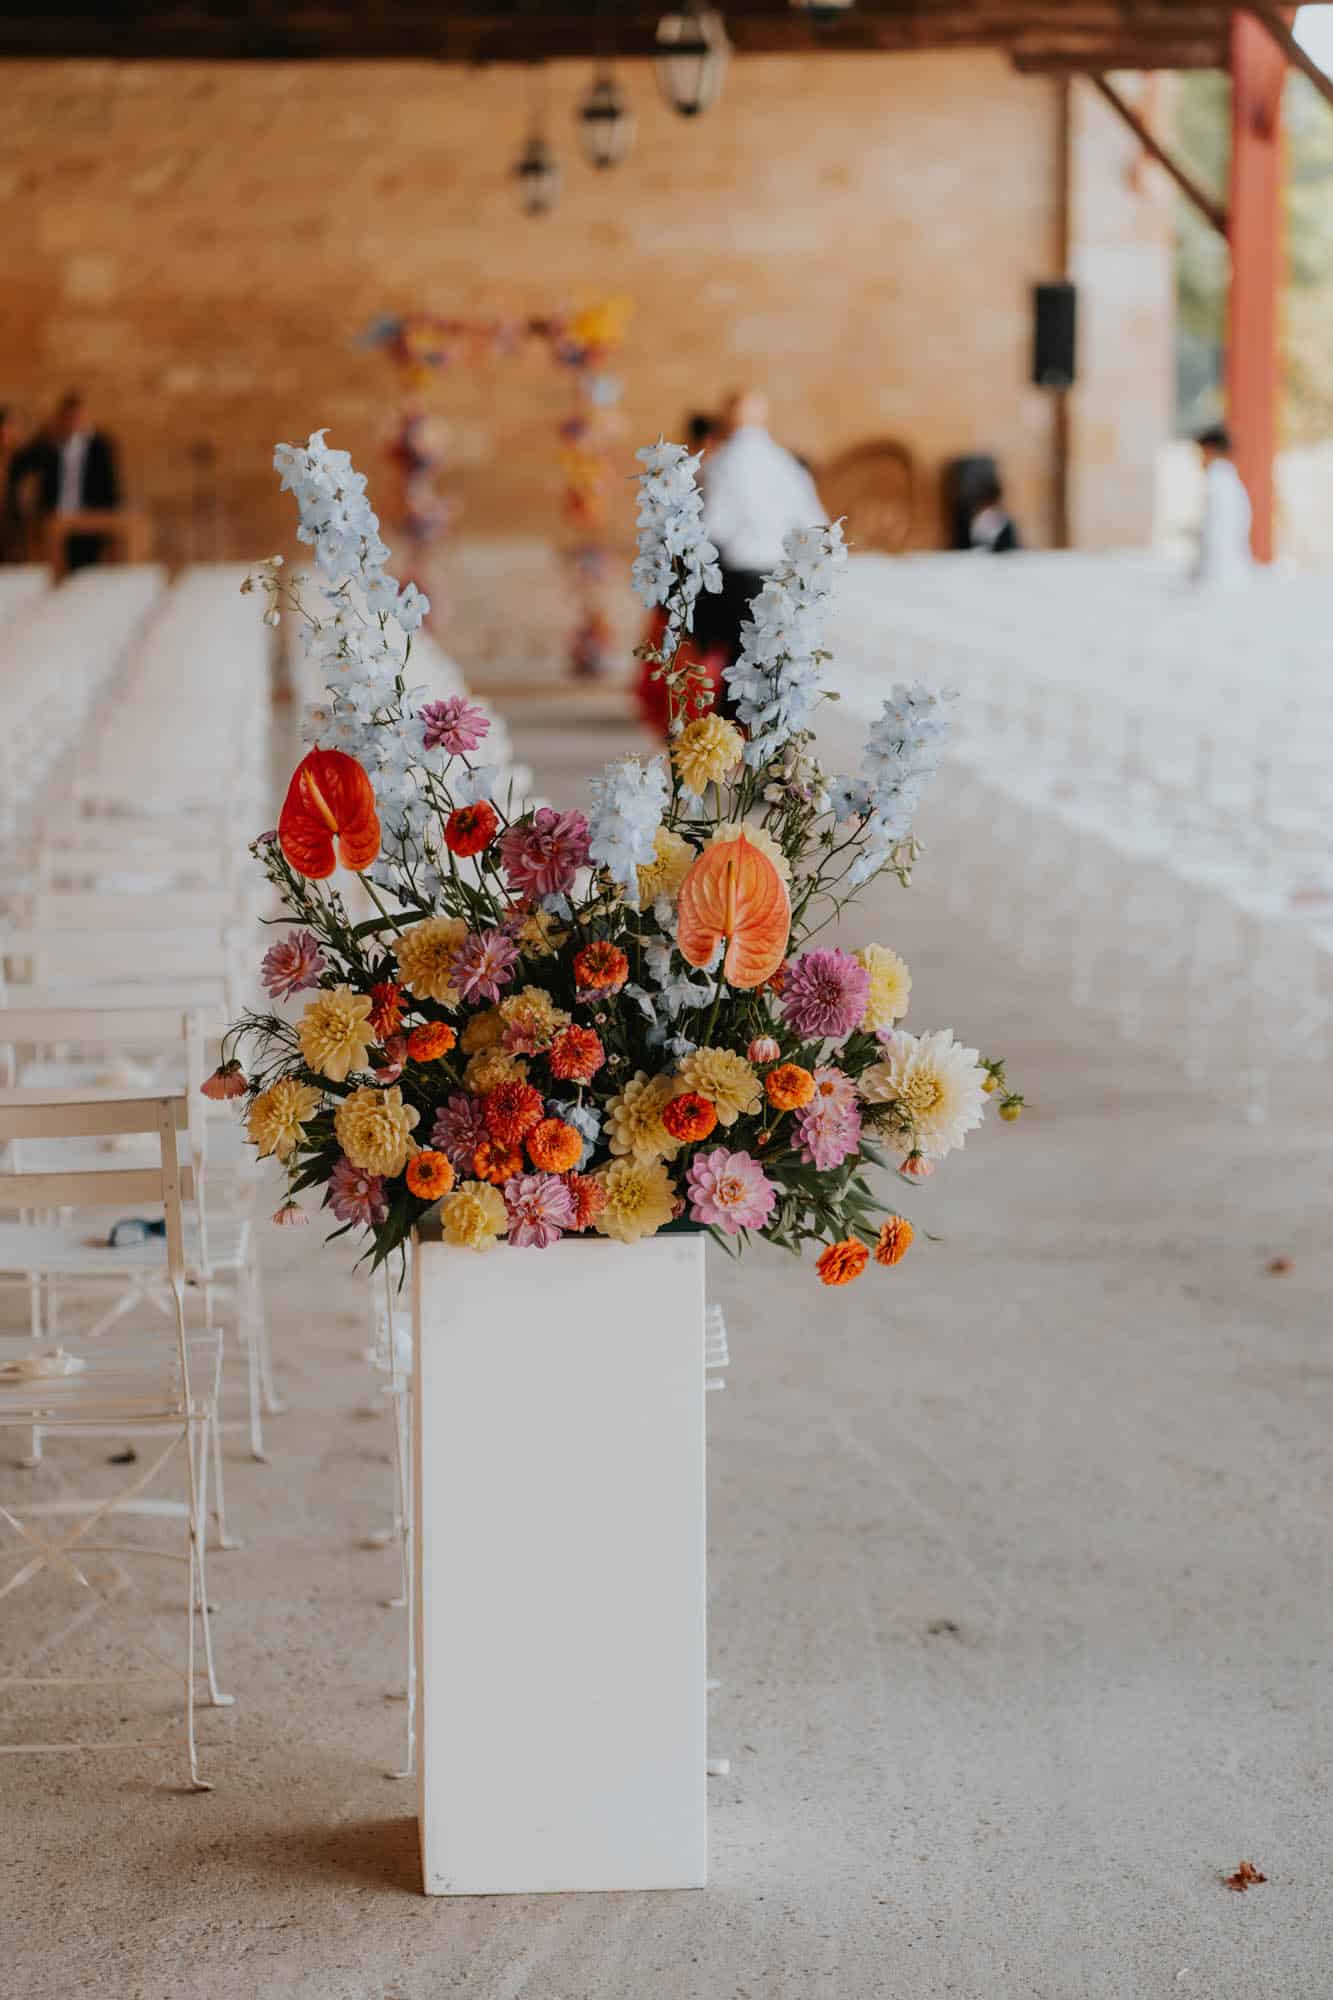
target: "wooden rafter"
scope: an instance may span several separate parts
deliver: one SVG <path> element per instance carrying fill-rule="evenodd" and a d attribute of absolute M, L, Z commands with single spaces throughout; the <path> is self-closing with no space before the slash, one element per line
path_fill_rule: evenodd
<path fill-rule="evenodd" d="M 1283 11 L 1277 5 L 1267 4 L 1267 0 L 1250 0 L 1247 11 L 1255 16 L 1282 50 L 1291 64 L 1299 69 L 1333 108 L 1333 81 L 1318 65 L 1296 38 Z"/>
<path fill-rule="evenodd" d="M 1166 148 L 1134 108 L 1105 76 L 1095 74 L 1089 79 L 1108 104 L 1129 128 L 1145 152 L 1159 164 L 1217 232 L 1225 238 L 1228 232 L 1228 218 L 1226 210 Z"/>

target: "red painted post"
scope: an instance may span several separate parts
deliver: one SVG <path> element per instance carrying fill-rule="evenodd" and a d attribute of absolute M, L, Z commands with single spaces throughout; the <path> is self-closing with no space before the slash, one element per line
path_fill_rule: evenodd
<path fill-rule="evenodd" d="M 1238 7 L 1232 15 L 1231 42 L 1232 113 L 1229 212 L 1231 263 L 1228 327 L 1227 399 L 1238 470 L 1249 492 L 1253 511 L 1252 547 L 1257 560 L 1270 562 L 1273 554 L 1274 472 L 1277 433 L 1279 304 L 1282 275 L 1282 160 L 1281 105 L 1287 58 L 1280 47 L 1253 16 Z"/>

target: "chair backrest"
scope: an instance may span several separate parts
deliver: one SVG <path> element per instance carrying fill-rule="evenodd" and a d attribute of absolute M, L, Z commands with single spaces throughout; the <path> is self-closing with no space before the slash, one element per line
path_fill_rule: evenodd
<path fill-rule="evenodd" d="M 41 889 L 28 900 L 28 919 L 34 930 L 117 932 L 122 930 L 175 932 L 215 927 L 220 932 L 239 924 L 247 914 L 245 896 L 232 891 L 175 891 L 126 892 Z M 109 843 L 108 863 L 115 865 L 114 843 Z"/>
<path fill-rule="evenodd" d="M 51 987 L 57 994 L 57 1004 L 68 1005 L 72 994 L 59 998 L 58 989 L 66 986 L 101 992 L 104 981 L 143 986 L 142 1001 L 150 1005 L 161 997 L 163 980 L 221 981 L 227 1013 L 233 1018 L 242 1010 L 240 968 L 243 958 L 244 933 L 239 926 L 223 931 L 207 926 L 174 929 L 146 936 L 143 931 L 9 926 L 0 922 L 0 986 L 9 981 Z"/>

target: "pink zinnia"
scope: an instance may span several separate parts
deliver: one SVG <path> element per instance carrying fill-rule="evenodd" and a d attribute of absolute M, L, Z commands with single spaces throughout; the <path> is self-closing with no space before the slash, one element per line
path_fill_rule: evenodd
<path fill-rule="evenodd" d="M 431 1146 L 444 1153 L 459 1174 L 465 1178 L 473 1176 L 475 1148 L 490 1135 L 485 1121 L 483 1104 L 480 1098 L 460 1092 L 451 1095 L 437 1113 L 430 1137 Z"/>
<path fill-rule="evenodd" d="M 721 1147 L 694 1157 L 685 1182 L 691 1199 L 691 1219 L 734 1235 L 745 1229 L 760 1229 L 767 1223 L 776 1201 L 776 1189 L 750 1154 Z"/>
<path fill-rule="evenodd" d="M 565 1180 L 558 1174 L 540 1173 L 514 1177 L 505 1184 L 503 1194 L 509 1222 L 508 1241 L 511 1246 L 545 1248 L 556 1242 L 564 1230 L 573 1229 L 577 1220 L 575 1197 Z"/>
<path fill-rule="evenodd" d="M 462 755 L 476 749 L 490 731 L 490 721 L 482 710 L 462 696 L 455 695 L 429 704 L 418 712 L 418 717 L 425 725 L 425 748 L 429 750 L 442 749 L 450 756 Z"/>
<path fill-rule="evenodd" d="M 785 1022 L 803 1040 L 843 1040 L 856 1028 L 864 1013 L 870 985 L 870 973 L 849 954 L 837 949 L 818 949 L 804 953 L 788 965 L 780 1002 Z"/>
<path fill-rule="evenodd" d="M 509 828 L 499 843 L 500 859 L 510 886 L 519 894 L 533 898 L 565 894 L 572 886 L 577 869 L 589 861 L 589 826 L 582 812 L 560 813 L 546 806 L 536 811 L 530 821 Z"/>
<path fill-rule="evenodd" d="M 796 1132 L 802 1148 L 801 1160 L 822 1170 L 834 1169 L 859 1147 L 861 1132 L 861 1116 L 855 1106 L 843 1106 L 818 1097 L 796 1115 Z"/>
<path fill-rule="evenodd" d="M 261 976 L 267 992 L 272 999 L 286 998 L 300 991 L 317 987 L 325 966 L 325 960 L 317 939 L 310 931 L 300 928 L 271 946 L 264 956 L 261 965 Z"/>
<path fill-rule="evenodd" d="M 518 956 L 517 946 L 497 928 L 485 932 L 468 934 L 450 969 L 452 980 L 464 1000 L 474 1002 L 482 999 L 492 1002 L 498 1001 L 501 987 L 509 982 Z"/>
<path fill-rule="evenodd" d="M 384 1194 L 382 1178 L 356 1167 L 344 1155 L 335 1164 L 329 1182 L 329 1208 L 340 1222 L 370 1226 L 383 1222 L 388 1212 L 388 1203 Z"/>

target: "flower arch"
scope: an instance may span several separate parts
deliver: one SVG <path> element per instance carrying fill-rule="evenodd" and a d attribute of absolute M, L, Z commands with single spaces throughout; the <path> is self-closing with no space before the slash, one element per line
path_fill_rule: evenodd
<path fill-rule="evenodd" d="M 383 352 L 398 371 L 401 411 L 389 452 L 400 479 L 399 527 L 411 550 L 414 574 L 442 543 L 456 517 L 457 504 L 437 491 L 434 478 L 444 458 L 432 435 L 430 415 L 421 398 L 436 377 L 450 369 L 517 354 L 535 342 L 544 346 L 554 364 L 569 378 L 574 400 L 556 427 L 564 483 L 565 558 L 575 582 L 580 612 L 568 644 L 567 663 L 573 676 L 592 679 L 607 670 L 613 635 L 606 608 L 605 587 L 611 552 L 607 544 L 609 500 L 615 485 L 614 451 L 624 429 L 619 409 L 623 385 L 607 365 L 622 344 L 632 311 L 630 299 L 614 297 L 570 314 L 484 319 L 422 313 L 382 317 L 370 327 L 365 341 Z M 435 617 L 448 615 L 437 601 Z"/>

